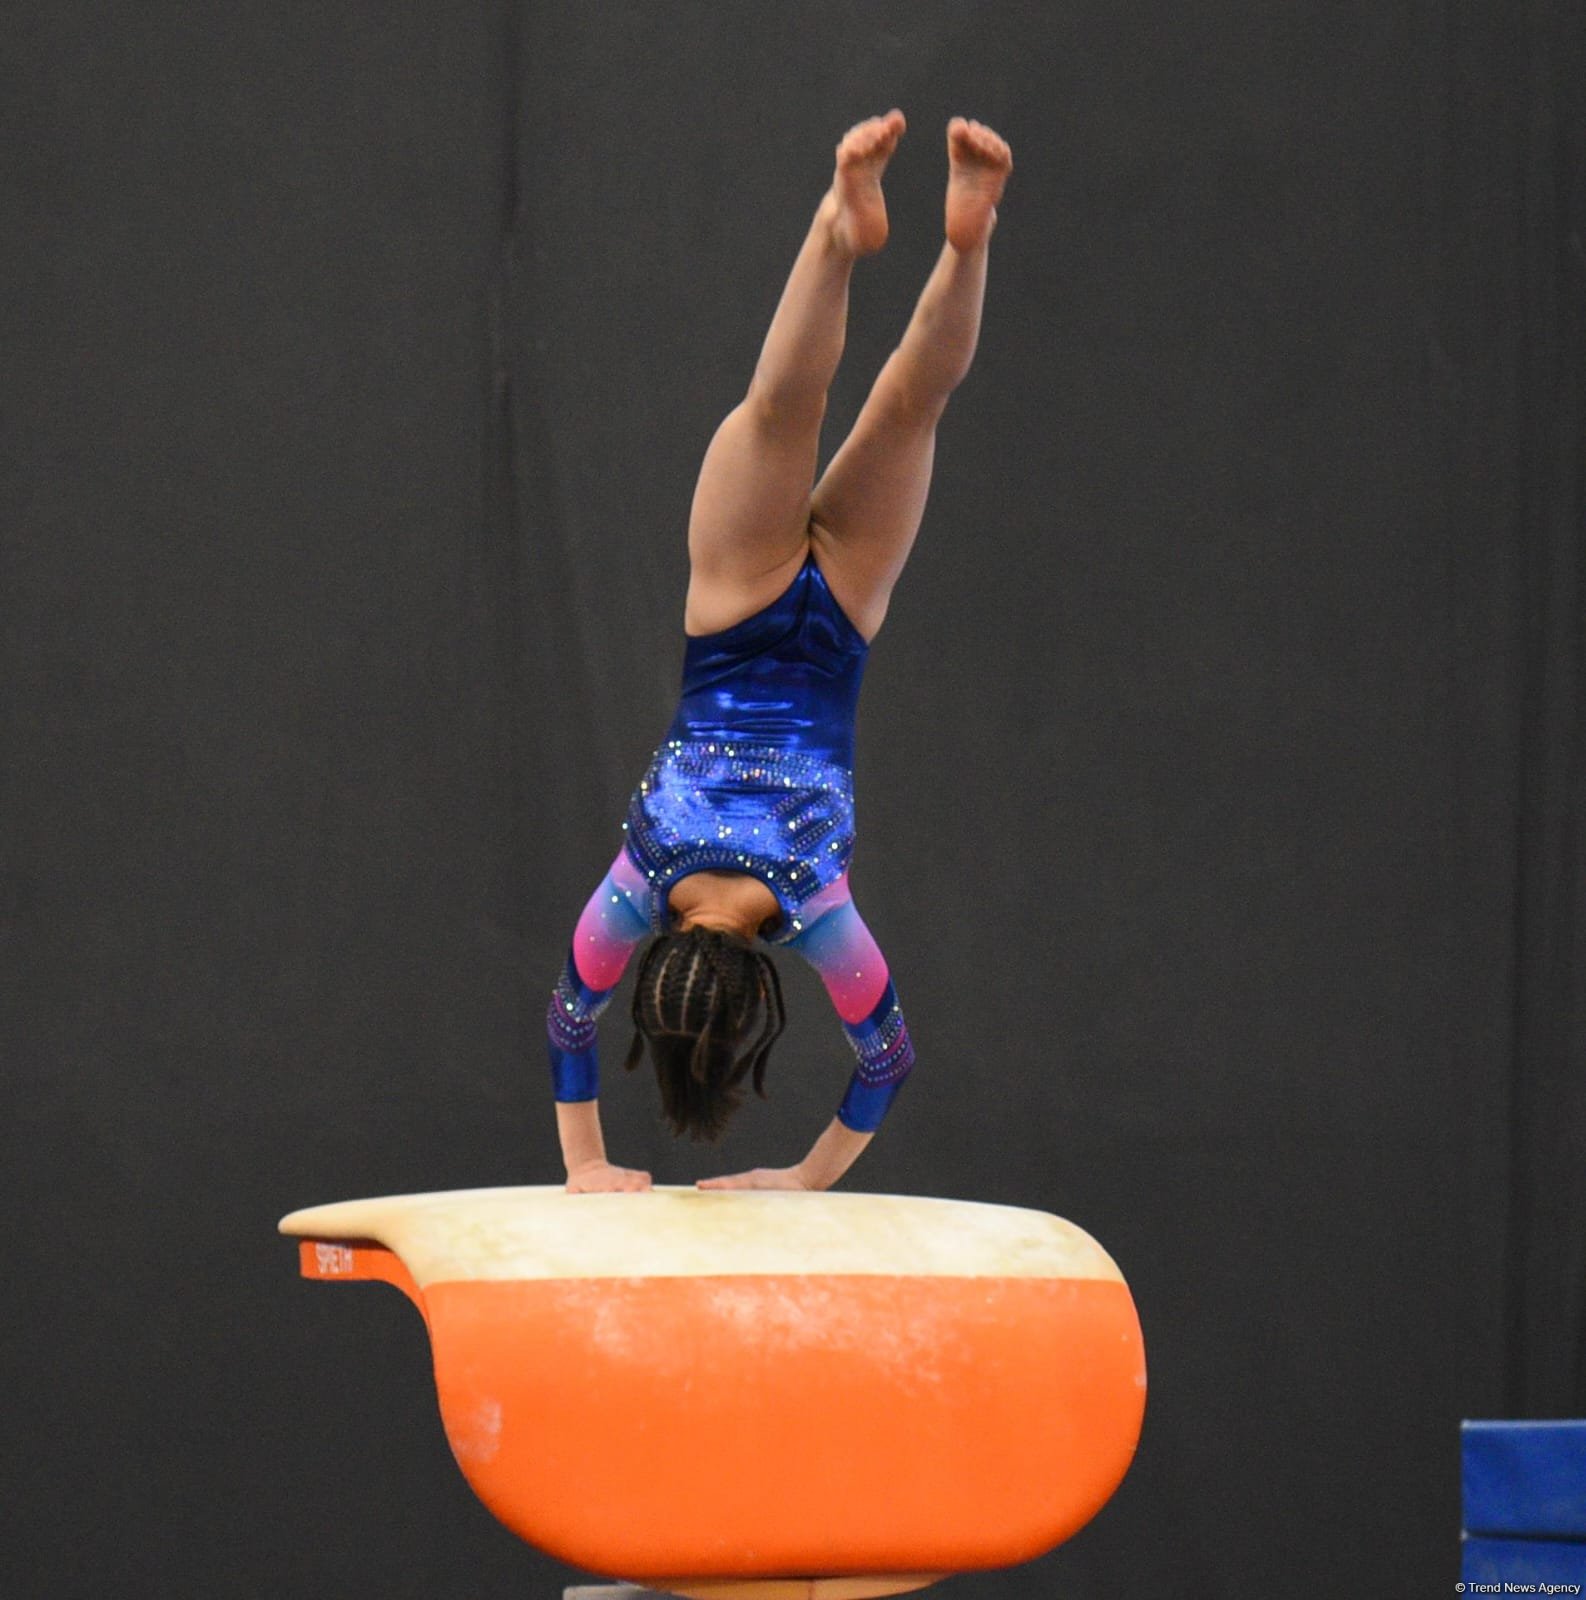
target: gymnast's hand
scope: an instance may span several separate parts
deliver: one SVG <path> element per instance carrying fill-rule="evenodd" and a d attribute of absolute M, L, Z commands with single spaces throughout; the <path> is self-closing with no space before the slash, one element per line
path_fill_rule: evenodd
<path fill-rule="evenodd" d="M 651 1175 L 647 1172 L 619 1167 L 601 1159 L 586 1162 L 569 1171 L 566 1189 L 567 1193 L 628 1192 L 650 1191 L 652 1185 Z"/>
<path fill-rule="evenodd" d="M 803 1190 L 815 1187 L 807 1181 L 798 1167 L 783 1169 L 759 1169 L 739 1174 L 698 1180 L 697 1188 L 709 1190 L 771 1189 L 776 1190 Z"/>

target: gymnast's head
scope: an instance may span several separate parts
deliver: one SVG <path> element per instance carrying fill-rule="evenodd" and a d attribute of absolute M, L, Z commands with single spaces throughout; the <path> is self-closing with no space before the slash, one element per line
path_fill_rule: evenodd
<path fill-rule="evenodd" d="M 771 959 L 738 933 L 696 924 L 654 938 L 640 962 L 631 1009 L 636 1032 L 625 1063 L 630 1071 L 638 1065 L 647 1043 L 660 1087 L 663 1112 L 676 1134 L 712 1142 L 719 1137 L 742 1100 L 740 1084 L 748 1076 L 756 1093 L 765 1099 L 764 1078 L 769 1051 L 786 1023 L 779 978 Z"/>

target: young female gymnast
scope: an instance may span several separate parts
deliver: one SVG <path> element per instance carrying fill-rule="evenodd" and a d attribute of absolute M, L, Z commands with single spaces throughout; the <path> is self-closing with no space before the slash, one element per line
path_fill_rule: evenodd
<path fill-rule="evenodd" d="M 1012 164 L 1008 145 L 988 127 L 958 117 L 949 122 L 945 244 L 901 342 L 886 362 L 849 436 L 813 489 L 821 420 L 844 340 L 849 277 L 855 259 L 881 249 L 889 231 L 880 178 L 906 126 L 898 109 L 853 127 L 837 147 L 835 176 L 791 271 L 745 398 L 721 424 L 705 456 L 691 509 L 682 698 L 677 714 L 629 806 L 624 846 L 581 915 L 546 1021 L 568 1191 L 647 1190 L 650 1175 L 608 1163 L 599 1122 L 595 1022 L 643 935 L 654 933 L 636 978 L 630 1070 L 648 1044 L 674 1131 L 714 1139 L 737 1104 L 745 1075 L 762 1095 L 766 1056 L 784 1021 L 779 980 L 758 939 L 798 951 L 819 971 L 859 1060 L 836 1117 L 797 1166 L 704 1180 L 699 1187 L 826 1189 L 847 1170 L 872 1137 L 915 1059 L 887 966 L 849 894 L 854 713 L 864 662 L 918 530 L 930 482 L 936 425 L 975 352 L 995 209 Z"/>

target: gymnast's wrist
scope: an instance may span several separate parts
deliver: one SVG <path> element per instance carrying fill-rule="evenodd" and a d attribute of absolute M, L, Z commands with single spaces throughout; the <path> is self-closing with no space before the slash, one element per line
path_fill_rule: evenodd
<path fill-rule="evenodd" d="M 835 1118 L 816 1142 L 806 1157 L 792 1169 L 806 1188 L 813 1190 L 828 1190 L 847 1172 L 859 1155 L 869 1144 L 873 1135 L 849 1129 Z"/>
<path fill-rule="evenodd" d="M 577 1169 L 606 1161 L 606 1150 L 598 1112 L 598 1100 L 558 1102 L 556 1106 L 559 1138 L 565 1169 L 570 1177 Z"/>

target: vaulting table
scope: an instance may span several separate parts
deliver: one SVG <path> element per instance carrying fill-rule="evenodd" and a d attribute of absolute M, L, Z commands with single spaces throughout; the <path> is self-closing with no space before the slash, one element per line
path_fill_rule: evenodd
<path fill-rule="evenodd" d="M 977 1203 L 857 1193 L 708 1192 L 664 1187 L 645 1194 L 569 1195 L 559 1188 L 523 1186 L 357 1200 L 294 1212 L 279 1227 L 300 1240 L 301 1274 L 322 1281 L 383 1280 L 405 1292 L 428 1326 L 442 1425 L 459 1466 L 488 1509 L 523 1539 L 573 1566 L 685 1596 L 769 1600 L 796 1595 L 843 1600 L 902 1593 L 949 1574 L 1026 1562 L 1075 1533 L 1106 1502 L 1126 1472 L 1140 1432 L 1146 1384 L 1140 1327 L 1129 1291 L 1112 1259 L 1080 1227 L 1045 1212 Z"/>

